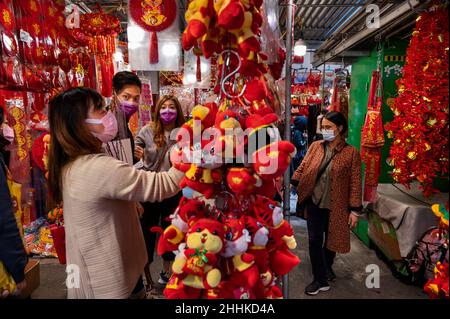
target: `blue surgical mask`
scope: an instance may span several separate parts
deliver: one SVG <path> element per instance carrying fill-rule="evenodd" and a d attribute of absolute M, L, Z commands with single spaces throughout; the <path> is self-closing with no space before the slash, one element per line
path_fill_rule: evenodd
<path fill-rule="evenodd" d="M 322 133 L 321 131 L 324 140 L 330 142 L 334 140 L 336 138 L 334 130 L 322 130 Z"/>

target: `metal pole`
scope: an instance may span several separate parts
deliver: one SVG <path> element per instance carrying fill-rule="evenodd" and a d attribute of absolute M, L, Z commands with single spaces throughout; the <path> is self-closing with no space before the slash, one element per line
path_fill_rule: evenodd
<path fill-rule="evenodd" d="M 325 79 L 326 65 L 326 61 L 323 65 L 322 83 L 322 98 L 321 109 L 321 113 L 319 114 L 322 114 L 323 108 L 324 110 L 325 100 Z"/>
<path fill-rule="evenodd" d="M 291 75 L 292 53 L 294 31 L 293 18 L 295 15 L 295 5 L 292 0 L 288 0 L 287 16 L 286 23 L 287 36 L 286 45 L 286 54 L 285 77 L 285 88 L 286 92 L 285 97 L 286 97 L 285 106 L 285 140 L 290 141 L 291 139 L 291 129 L 290 125 L 291 119 Z M 289 169 L 285 172 L 284 181 L 284 188 L 283 209 L 284 215 L 288 222 L 290 222 L 290 170 Z M 288 282 L 289 278 L 288 275 L 283 275 L 282 281 L 283 295 L 285 299 L 289 299 L 289 286 Z"/>

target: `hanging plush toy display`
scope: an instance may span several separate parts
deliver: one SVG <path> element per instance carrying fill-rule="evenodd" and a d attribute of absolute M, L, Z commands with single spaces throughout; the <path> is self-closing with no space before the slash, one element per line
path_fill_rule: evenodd
<path fill-rule="evenodd" d="M 129 0 L 129 11 L 131 16 L 135 23 L 139 25 L 143 29 L 151 33 L 150 41 L 149 58 L 150 64 L 156 64 L 159 62 L 158 43 L 158 39 L 157 32 L 160 32 L 170 27 L 175 20 L 177 13 L 177 6 L 175 0 L 156 0 L 152 1 L 140 0 Z"/>
<path fill-rule="evenodd" d="M 195 0 L 190 2 L 186 14 L 187 26 L 183 34 L 183 47 L 191 57 L 192 65 L 189 75 L 193 82 L 199 81 L 195 70 L 201 70 L 201 65 L 194 67 L 196 56 L 203 54 L 204 58 L 217 57 L 218 71 L 214 90 L 218 97 L 215 102 L 198 104 L 192 109 L 191 119 L 181 127 L 176 138 L 177 147 L 173 148 L 170 156 L 172 165 L 186 174 L 180 184 L 184 196 L 174 214 L 170 216 L 171 224 L 166 230 L 153 229 L 161 233 L 158 253 L 173 251 L 177 256 L 173 265 L 172 275 L 163 293 L 169 299 L 190 299 L 194 298 L 229 299 L 283 298 L 278 284 L 281 277 L 294 269 L 301 261 L 292 251 L 297 245 L 292 227 L 283 217 L 283 209 L 272 199 L 276 192 L 275 181 L 282 177 L 295 153 L 295 146 L 287 141 L 281 141 L 276 124 L 278 117 L 275 113 L 266 79 L 267 68 L 264 64 L 268 57 L 261 51 L 259 40 L 262 1 L 229 1 Z"/>

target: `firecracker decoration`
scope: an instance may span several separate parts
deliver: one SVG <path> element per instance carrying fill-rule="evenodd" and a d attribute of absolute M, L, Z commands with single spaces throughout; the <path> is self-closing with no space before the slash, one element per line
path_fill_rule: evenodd
<path fill-rule="evenodd" d="M 366 164 L 364 174 L 364 201 L 373 202 L 376 200 L 376 194 L 380 172 L 381 156 L 381 149 L 385 142 L 381 110 L 382 104 L 381 75 L 381 71 L 373 71 L 371 80 L 366 117 L 365 122 L 362 128 L 361 143 L 361 155 L 362 161 Z"/>
<path fill-rule="evenodd" d="M 433 181 L 437 176 L 448 177 L 449 131 L 449 71 L 449 46 L 448 15 L 447 8 L 440 6 L 433 6 L 429 11 L 419 16 L 407 52 L 406 63 L 403 69 L 403 77 L 397 81 L 399 95 L 392 108 L 395 119 L 384 127 L 388 132 L 388 137 L 394 139 L 390 151 L 390 163 L 393 167 L 393 180 L 408 187 L 412 181 L 416 181 L 420 183 L 425 196 L 429 196 L 438 191 L 433 188 Z"/>
<path fill-rule="evenodd" d="M 175 0 L 155 0 L 151 1 L 145 0 L 129 0 L 129 12 L 131 17 L 135 23 L 145 30 L 151 33 L 149 55 L 149 60 L 150 64 L 156 64 L 159 62 L 158 49 L 158 41 L 157 32 L 160 32 L 170 27 L 175 20 L 177 13 L 177 6 Z"/>

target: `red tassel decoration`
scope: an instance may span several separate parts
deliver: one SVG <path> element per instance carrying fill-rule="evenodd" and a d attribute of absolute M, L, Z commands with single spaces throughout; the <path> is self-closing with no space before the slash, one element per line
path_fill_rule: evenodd
<path fill-rule="evenodd" d="M 368 100 L 368 109 L 372 108 L 375 104 L 375 100 L 378 86 L 378 82 L 379 76 L 378 71 L 372 71 L 371 83 L 370 88 Z"/>
<path fill-rule="evenodd" d="M 150 49 L 150 53 L 149 51 L 150 57 L 150 64 L 156 64 L 159 62 L 158 47 L 158 41 L 157 34 L 156 32 L 152 32 L 151 34 Z"/>
<path fill-rule="evenodd" d="M 95 89 L 93 90 L 98 90 L 97 85 L 96 77 L 96 73 L 94 61 L 91 60 L 89 65 L 88 72 L 89 80 L 90 84 L 90 88 Z"/>
<path fill-rule="evenodd" d="M 101 93 L 104 97 L 108 97 L 112 96 L 112 80 L 114 73 L 114 67 L 112 62 L 108 59 L 109 60 L 102 60 L 101 63 L 101 72 L 102 84 Z"/>

